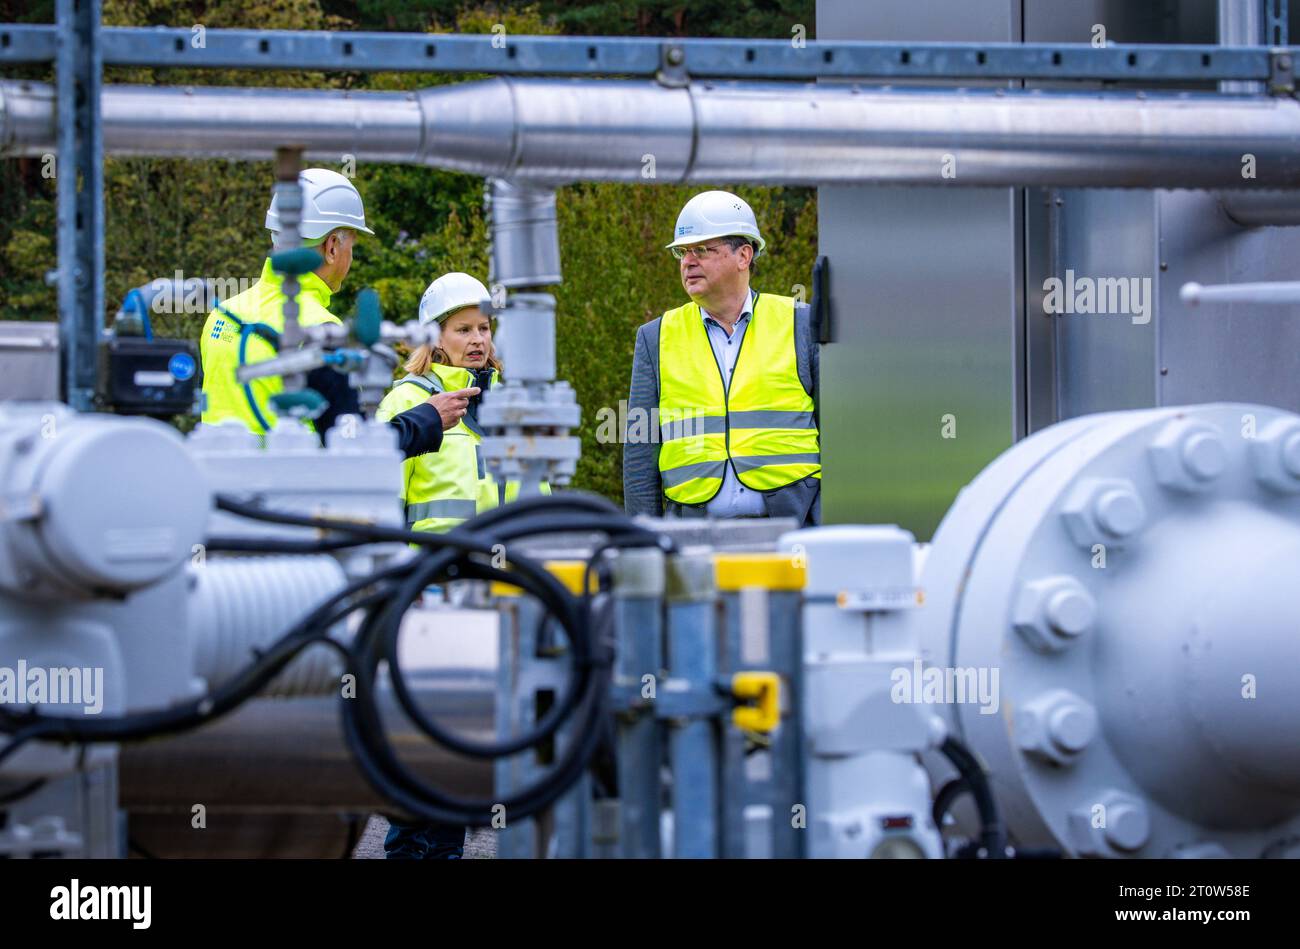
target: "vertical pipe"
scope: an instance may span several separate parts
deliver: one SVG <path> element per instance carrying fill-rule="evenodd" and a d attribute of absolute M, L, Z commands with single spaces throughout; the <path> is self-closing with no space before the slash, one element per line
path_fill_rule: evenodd
<path fill-rule="evenodd" d="M 764 737 L 765 748 L 747 748 L 753 739 L 733 727 L 728 727 L 723 768 L 724 831 L 722 856 L 791 858 L 806 855 L 808 793 L 805 780 L 801 697 L 804 693 L 802 599 L 804 568 L 800 554 L 719 554 L 715 564 L 718 586 L 722 594 L 724 631 L 721 673 L 726 678 L 743 671 L 775 671 L 781 682 L 780 720 L 777 728 Z"/>
<path fill-rule="evenodd" d="M 797 699 L 803 693 L 802 670 L 802 596 L 798 591 L 774 590 L 769 594 L 769 651 L 771 668 L 782 678 L 782 698 L 781 725 L 772 736 L 769 752 L 772 760 L 772 774 L 766 797 L 772 816 L 771 856 L 778 859 L 803 857 L 807 833 L 794 820 L 797 805 L 805 804 L 803 769 L 801 704 Z"/>
<path fill-rule="evenodd" d="M 1218 30 L 1219 44 L 1225 46 L 1257 46 L 1264 40 L 1264 8 L 1275 0 L 1218 0 Z M 1262 83 L 1250 81 L 1223 81 L 1219 83 L 1221 92 L 1248 94 L 1261 94 Z"/>
<path fill-rule="evenodd" d="M 100 121 L 102 62 L 100 39 L 100 0 L 57 0 L 58 53 L 56 57 L 58 125 L 57 203 L 58 231 L 58 306 L 63 367 L 64 398 L 71 407 L 82 412 L 93 408 L 97 371 L 97 347 L 103 328 L 103 274 L 104 260 L 102 126 Z"/>
<path fill-rule="evenodd" d="M 533 699 L 526 668 L 535 653 L 534 632 L 540 608 L 532 599 L 518 595 L 501 596 L 498 607 L 501 619 L 496 707 L 497 736 L 502 741 L 530 726 Z M 513 823 L 507 814 L 506 826 L 497 832 L 497 855 L 503 859 L 526 859 L 535 856 L 534 843 L 535 824 L 531 818 Z M 527 749 L 517 754 L 496 759 L 494 767 L 495 794 L 499 799 L 510 795 L 527 783 L 534 750 Z"/>
<path fill-rule="evenodd" d="M 591 856 L 592 776 L 589 768 L 553 805 L 542 825 L 548 828 L 548 836 L 542 848 L 544 856 L 559 859 L 585 858 Z M 537 665 L 546 667 L 555 681 L 553 694 L 556 701 L 572 687 L 573 671 L 569 649 L 550 649 L 546 658 L 539 658 Z M 576 722 L 571 718 L 557 730 L 555 754 L 557 758 L 564 753 L 575 738 Z M 553 620 L 547 623 L 548 638 L 552 644 L 559 641 L 558 630 Z"/>
<path fill-rule="evenodd" d="M 616 642 L 615 685 L 645 696 L 645 686 L 657 684 L 662 672 L 662 600 L 665 588 L 664 554 L 653 548 L 622 551 L 614 562 L 614 581 Z M 664 757 L 660 730 L 651 700 L 620 718 L 617 740 L 618 779 L 620 799 L 619 818 L 620 854 L 627 858 L 656 858 L 660 856 L 660 768 Z"/>
<path fill-rule="evenodd" d="M 301 224 L 304 195 L 299 180 L 302 162 L 302 148 L 282 147 L 276 150 L 275 168 L 276 182 L 274 187 L 280 227 L 276 235 L 275 251 L 294 250 L 301 246 Z M 299 307 L 296 298 L 301 287 L 297 273 L 286 273 L 283 277 L 282 290 L 284 295 L 283 312 L 284 316 L 280 347 L 286 353 L 295 351 L 303 341 L 304 335 L 298 320 Z M 300 391 L 306 384 L 306 374 L 300 372 L 283 375 L 282 380 L 284 392 Z"/>
<path fill-rule="evenodd" d="M 548 692 L 556 703 L 572 686 L 572 656 L 554 620 L 547 619 L 543 625 L 544 611 L 536 600 L 518 595 L 502 595 L 498 606 L 502 620 L 498 674 L 498 736 L 503 739 L 533 728 L 546 711 L 540 707 L 540 696 Z M 516 828 L 510 825 L 500 838 L 499 857 L 582 858 L 592 856 L 593 821 L 592 778 L 586 771 L 551 807 Z M 496 763 L 498 797 L 537 780 L 551 763 L 541 760 L 535 748 Z M 552 761 L 563 755 L 575 737 L 577 722 L 571 719 L 556 729 Z M 565 562 L 548 562 L 548 568 L 555 570 Z"/>
<path fill-rule="evenodd" d="M 537 288 L 561 282 L 561 273 L 555 190 L 549 187 L 516 183 L 500 178 L 488 180 L 485 199 L 490 233 L 490 281 L 508 289 Z"/>
<path fill-rule="evenodd" d="M 700 715 L 672 721 L 669 740 L 672 787 L 674 841 L 673 857 L 688 859 L 716 858 L 718 854 L 719 813 L 718 772 L 720 733 L 714 718 Z M 667 642 L 670 679 L 664 688 L 679 687 L 704 696 L 711 693 L 718 669 L 716 621 L 716 592 L 711 554 L 695 554 L 670 557 L 667 567 Z"/>
<path fill-rule="evenodd" d="M 745 834 L 744 809 L 750 802 L 747 797 L 748 787 L 745 774 L 747 737 L 728 722 L 724 727 L 721 770 L 721 797 L 723 804 L 720 833 L 721 857 L 728 859 L 745 858 L 748 853 Z M 747 638 L 742 628 L 744 611 L 740 608 L 740 594 L 734 590 L 727 590 L 722 594 L 723 616 L 723 653 L 720 663 L 720 675 L 728 678 L 741 669 L 752 668 L 753 654 L 746 655 L 744 644 Z M 752 631 L 748 638 L 752 641 Z"/>
<path fill-rule="evenodd" d="M 555 327 L 555 299 L 552 295 L 535 291 L 561 280 L 554 188 L 519 184 L 498 177 L 487 181 L 485 201 L 490 237 L 491 306 L 498 319 L 496 344 L 507 367 L 505 384 L 485 394 L 480 420 L 488 432 L 483 450 L 495 477 L 519 482 L 519 497 L 540 494 L 542 481 L 555 481 L 572 474 L 572 467 L 550 457 L 551 447 L 545 443 L 552 429 L 564 425 L 564 412 L 554 416 L 558 393 L 572 394 L 566 386 L 556 386 Z M 507 288 L 527 291 L 507 296 Z"/>

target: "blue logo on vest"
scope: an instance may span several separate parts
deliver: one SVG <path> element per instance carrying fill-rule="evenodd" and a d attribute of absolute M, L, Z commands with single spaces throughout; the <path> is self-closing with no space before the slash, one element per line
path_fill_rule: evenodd
<path fill-rule="evenodd" d="M 196 370 L 195 359 L 187 353 L 176 353 L 169 359 L 168 369 L 175 379 L 179 381 L 185 381 L 194 376 Z"/>
<path fill-rule="evenodd" d="M 214 325 L 210 335 L 212 339 L 219 339 L 224 328 L 225 320 L 224 318 L 219 318 L 214 323 Z"/>

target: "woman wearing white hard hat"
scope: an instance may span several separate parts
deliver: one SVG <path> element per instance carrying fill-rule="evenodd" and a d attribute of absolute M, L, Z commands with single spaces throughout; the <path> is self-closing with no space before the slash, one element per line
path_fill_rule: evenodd
<path fill-rule="evenodd" d="M 403 493 L 409 530 L 445 531 L 500 502 L 499 493 L 490 473 L 486 470 L 479 448 L 483 434 L 476 417 L 481 394 L 499 381 L 501 365 L 493 346 L 491 320 L 480 307 L 490 298 L 486 286 L 469 274 L 455 272 L 439 277 L 426 289 L 420 304 L 419 317 L 421 324 L 439 323 L 441 334 L 438 344 L 418 346 L 405 364 L 406 376 L 396 383 L 380 404 L 376 417 L 383 422 L 425 401 L 432 394 L 444 392 L 464 399 L 455 424 L 444 431 L 440 450 L 404 461 Z"/>
<path fill-rule="evenodd" d="M 492 345 L 491 321 L 480 307 L 489 297 L 486 287 L 473 276 L 457 272 L 438 277 L 425 291 L 419 307 L 421 324 L 438 323 L 442 332 L 437 346 L 423 344 L 412 353 L 404 367 L 408 375 L 396 383 L 380 404 L 375 417 L 384 422 L 425 402 L 434 393 L 443 392 L 458 397 L 455 424 L 445 430 L 439 451 L 407 459 L 403 464 L 403 495 L 408 530 L 446 531 L 474 515 L 480 507 L 480 492 L 495 504 L 495 490 L 484 490 L 483 482 L 491 482 L 478 451 L 482 433 L 476 418 L 479 395 L 498 379 L 501 366 Z M 464 826 L 392 821 L 384 845 L 387 859 L 453 859 L 463 856 Z"/>
<path fill-rule="evenodd" d="M 489 298 L 488 288 L 471 275 L 453 271 L 432 282 L 421 299 L 419 317 L 421 324 L 439 323 L 439 344 L 418 346 L 405 363 L 406 376 L 397 382 L 381 403 L 375 417 L 384 422 L 423 403 L 433 393 L 443 392 L 463 400 L 458 422 L 444 431 L 440 450 L 408 459 L 403 463 L 403 495 L 408 529 L 444 532 L 480 512 L 517 497 L 518 483 L 509 482 L 502 491 L 486 468 L 479 450 L 483 433 L 476 416 L 481 394 L 499 382 L 502 365 L 493 347 L 491 319 L 482 308 Z M 464 828 L 456 825 L 391 823 L 385 843 L 386 855 L 390 858 L 454 858 L 462 855 Z"/>

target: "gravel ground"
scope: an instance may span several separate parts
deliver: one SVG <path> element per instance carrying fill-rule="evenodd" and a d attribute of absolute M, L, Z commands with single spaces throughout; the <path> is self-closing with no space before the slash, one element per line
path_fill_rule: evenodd
<path fill-rule="evenodd" d="M 389 827 L 388 821 L 379 815 L 371 815 L 362 836 L 353 852 L 353 859 L 384 859 L 383 842 Z M 490 828 L 477 828 L 467 834 L 464 853 L 465 858 L 482 859 L 496 859 L 496 841 L 494 831 Z"/>

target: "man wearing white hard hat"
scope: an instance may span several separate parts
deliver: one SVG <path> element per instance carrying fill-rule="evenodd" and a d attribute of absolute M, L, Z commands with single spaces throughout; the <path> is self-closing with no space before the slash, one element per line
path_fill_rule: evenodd
<path fill-rule="evenodd" d="M 817 415 L 818 352 L 812 336 L 810 308 L 787 296 L 757 292 L 751 285 L 753 262 L 767 247 L 749 204 L 730 192 L 708 191 L 692 197 L 680 212 L 669 249 L 678 260 L 681 282 L 689 301 L 638 329 L 629 399 L 623 470 L 625 506 L 629 513 L 686 517 L 793 517 L 802 527 L 820 524 L 820 463 Z M 632 420 L 658 417 L 648 432 Z"/>
<path fill-rule="evenodd" d="M 243 385 L 234 378 L 237 366 L 274 357 L 284 324 L 282 277 L 272 269 L 268 255 L 258 281 L 247 290 L 220 303 L 209 313 L 200 339 L 204 401 L 202 420 L 206 425 L 234 418 L 259 435 L 278 424 L 269 399 L 284 388 L 280 377 L 261 377 Z M 299 232 L 304 246 L 315 247 L 324 259 L 320 267 L 300 277 L 298 322 L 303 326 L 342 322 L 329 309 L 332 294 L 338 292 L 351 267 L 353 247 L 358 233 L 374 235 L 366 223 L 362 197 L 349 179 L 329 169 L 308 168 L 298 176 L 304 199 Z M 430 406 L 394 422 L 401 450 L 408 456 L 438 449 L 444 427 L 456 424 L 454 399 L 429 399 Z M 359 413 L 357 394 L 348 386 L 346 376 L 329 367 L 308 372 L 307 385 L 324 396 L 330 406 L 313 423 L 321 437 L 339 415 Z M 273 197 L 264 222 L 277 245 L 281 227 L 277 197 Z"/>

